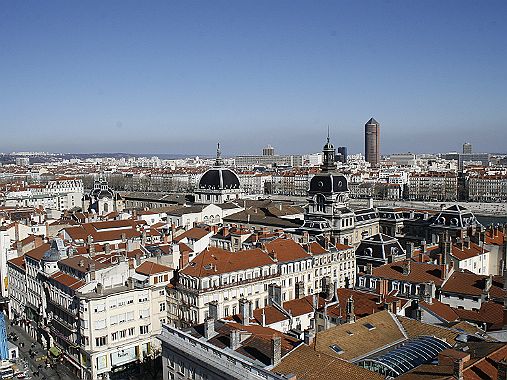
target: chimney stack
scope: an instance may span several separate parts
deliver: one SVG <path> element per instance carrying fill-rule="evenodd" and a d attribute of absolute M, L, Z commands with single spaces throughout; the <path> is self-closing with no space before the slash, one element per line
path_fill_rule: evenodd
<path fill-rule="evenodd" d="M 304 342 L 306 345 L 310 345 L 313 343 L 315 334 L 313 329 L 308 329 L 304 331 Z"/>
<path fill-rule="evenodd" d="M 232 329 L 230 332 L 230 348 L 231 350 L 235 350 L 239 348 L 241 344 L 241 334 L 240 330 L 236 329 Z"/>
<path fill-rule="evenodd" d="M 305 295 L 304 282 L 302 281 L 300 281 L 295 284 L 295 293 L 296 299 L 300 299 L 304 297 Z"/>
<path fill-rule="evenodd" d="M 354 300 L 352 296 L 352 294 L 347 301 L 346 308 L 346 323 L 354 323 L 355 321 L 355 317 L 354 304 Z"/>
<path fill-rule="evenodd" d="M 216 333 L 214 325 L 215 323 L 215 319 L 209 317 L 205 319 L 204 324 L 204 336 L 206 339 L 210 339 L 214 337 L 217 333 Z"/>
<path fill-rule="evenodd" d="M 403 265 L 403 275 L 409 276 L 411 269 L 411 260 L 404 260 Z"/>
<path fill-rule="evenodd" d="M 427 250 L 427 244 L 426 240 L 422 240 L 424 241 L 421 241 L 421 252 L 424 254 L 426 254 Z"/>
<path fill-rule="evenodd" d="M 281 286 L 280 288 L 280 286 L 274 283 L 268 285 L 268 305 L 272 305 L 274 303 L 273 302 L 280 306 L 282 306 Z"/>
<path fill-rule="evenodd" d="M 273 367 L 277 366 L 280 363 L 281 359 L 281 337 L 279 336 L 273 336 L 271 342 L 271 363 Z"/>
<path fill-rule="evenodd" d="M 243 325 L 248 326 L 250 322 L 251 314 L 251 304 L 247 299 L 243 298 L 242 297 L 239 301 L 239 309 L 242 320 Z"/>
<path fill-rule="evenodd" d="M 208 303 L 208 318 L 210 318 L 214 320 L 217 320 L 218 318 L 218 302 L 216 301 L 212 301 Z"/>
<path fill-rule="evenodd" d="M 414 253 L 414 244 L 412 242 L 408 242 L 406 246 L 406 259 L 411 259 Z"/>

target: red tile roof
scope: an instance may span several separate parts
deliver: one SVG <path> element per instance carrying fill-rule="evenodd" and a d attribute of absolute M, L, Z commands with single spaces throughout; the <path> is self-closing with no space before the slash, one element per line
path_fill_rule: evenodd
<path fill-rule="evenodd" d="M 147 276 L 156 274 L 169 272 L 173 269 L 167 266 L 148 261 L 146 261 L 136 268 L 136 272 Z"/>
<path fill-rule="evenodd" d="M 23 270 L 27 269 L 26 268 L 24 257 L 25 256 L 19 256 L 21 257 L 17 257 L 10 260 L 7 262 Z"/>
<path fill-rule="evenodd" d="M 207 235 L 211 233 L 210 232 L 202 228 L 195 227 L 188 230 L 173 239 L 175 242 L 179 242 L 185 238 L 196 240 L 200 240 L 201 239 Z"/>
<path fill-rule="evenodd" d="M 233 252 L 228 251 L 215 247 L 209 247 L 194 258 L 180 273 L 195 277 L 204 277 L 216 274 L 226 273 L 273 264 L 274 262 L 265 252 L 260 249 L 256 249 Z"/>
<path fill-rule="evenodd" d="M 434 282 L 436 286 L 440 286 L 443 281 L 441 277 L 442 269 L 440 265 L 410 261 L 410 271 L 407 275 L 403 274 L 403 269 L 404 261 L 399 261 L 397 262 L 389 263 L 373 269 L 372 273 L 374 277 L 416 283 Z"/>
<path fill-rule="evenodd" d="M 57 272 L 50 276 L 50 278 L 59 283 L 74 290 L 76 290 L 85 285 L 85 281 L 77 279 L 76 278 L 69 275 L 60 271 Z"/>
<path fill-rule="evenodd" d="M 308 253 L 304 250 L 302 246 L 291 239 L 278 238 L 268 243 L 265 243 L 265 248 L 270 255 L 273 251 L 274 252 L 278 261 L 281 262 L 293 261 L 310 257 Z"/>
<path fill-rule="evenodd" d="M 466 271 L 454 271 L 442 286 L 442 292 L 446 292 L 478 297 L 482 294 L 485 287 L 487 276 L 478 275 L 465 270 Z M 503 278 L 500 276 L 494 276 L 492 280 L 492 285 L 489 291 L 490 298 L 501 299 L 507 296 L 507 292 L 503 288 Z"/>
<path fill-rule="evenodd" d="M 469 247 L 453 245 L 451 255 L 459 260 L 464 260 L 478 256 L 489 251 L 472 242 L 471 242 Z"/>
<path fill-rule="evenodd" d="M 45 243 L 40 246 L 33 249 L 25 253 L 25 255 L 29 257 L 38 261 L 39 261 L 43 258 L 44 253 L 50 249 L 50 244 L 46 243 Z"/>
<path fill-rule="evenodd" d="M 431 313 L 444 320 L 447 322 L 453 322 L 459 319 L 458 314 L 448 305 L 443 303 L 436 299 L 433 299 L 431 303 L 428 303 L 424 301 L 419 302 L 420 306 L 426 309 Z"/>

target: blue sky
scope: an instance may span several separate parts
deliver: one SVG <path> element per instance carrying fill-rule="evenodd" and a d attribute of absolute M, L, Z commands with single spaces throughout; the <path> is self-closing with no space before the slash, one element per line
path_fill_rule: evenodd
<path fill-rule="evenodd" d="M 475 150 L 506 152 L 507 72 L 507 1 L 244 1 L 0 1 L 0 151 L 37 150 L 72 152 L 113 152 L 213 154 L 216 141 L 221 141 L 224 154 L 259 153 L 264 145 L 271 144 L 282 154 L 320 151 L 329 124 L 334 145 L 346 145 L 352 153 L 362 151 L 364 123 L 373 115 L 381 124 L 382 153 L 456 151 L 465 140 L 473 143 Z"/>

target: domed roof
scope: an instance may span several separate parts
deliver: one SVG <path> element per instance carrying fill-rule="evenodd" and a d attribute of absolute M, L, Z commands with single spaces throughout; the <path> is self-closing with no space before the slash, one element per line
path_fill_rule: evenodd
<path fill-rule="evenodd" d="M 65 247 L 62 239 L 58 238 L 54 238 L 52 242 L 51 241 L 50 249 L 43 254 L 42 260 L 48 262 L 56 262 L 60 260 L 63 252 L 65 252 Z"/>
<path fill-rule="evenodd" d="M 324 145 L 323 150 L 323 151 L 327 151 L 331 150 L 334 151 L 334 149 L 335 149 L 333 144 L 328 140 L 326 144 Z"/>
<path fill-rule="evenodd" d="M 199 181 L 199 189 L 221 190 L 228 189 L 240 189 L 240 182 L 238 176 L 234 172 L 226 168 L 216 167 L 211 169 L 210 169 L 203 174 Z"/>
<path fill-rule="evenodd" d="M 340 192 L 344 192 L 348 191 L 348 186 L 346 176 L 329 173 L 322 173 L 316 175 L 312 178 L 310 182 L 309 193 L 323 193 Z"/>

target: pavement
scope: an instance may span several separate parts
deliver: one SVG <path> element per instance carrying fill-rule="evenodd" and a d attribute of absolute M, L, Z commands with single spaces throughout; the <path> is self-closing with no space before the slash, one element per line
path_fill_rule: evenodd
<path fill-rule="evenodd" d="M 19 348 L 19 358 L 15 366 L 14 371 L 25 371 L 26 379 L 55 380 L 75 380 L 78 378 L 66 368 L 64 364 L 59 363 L 55 363 L 54 368 L 47 368 L 45 364 L 47 351 L 38 343 L 34 341 L 20 326 L 12 326 L 8 321 L 7 326 L 7 332 L 8 336 L 12 333 L 16 334 L 18 338 L 15 342 L 11 339 L 8 340 Z M 30 356 L 29 352 L 31 349 L 36 351 L 38 353 L 33 357 Z M 34 343 L 36 347 L 31 348 L 32 343 Z M 39 371 L 39 376 L 33 374 Z M 40 364 L 42 368 L 37 368 Z"/>

